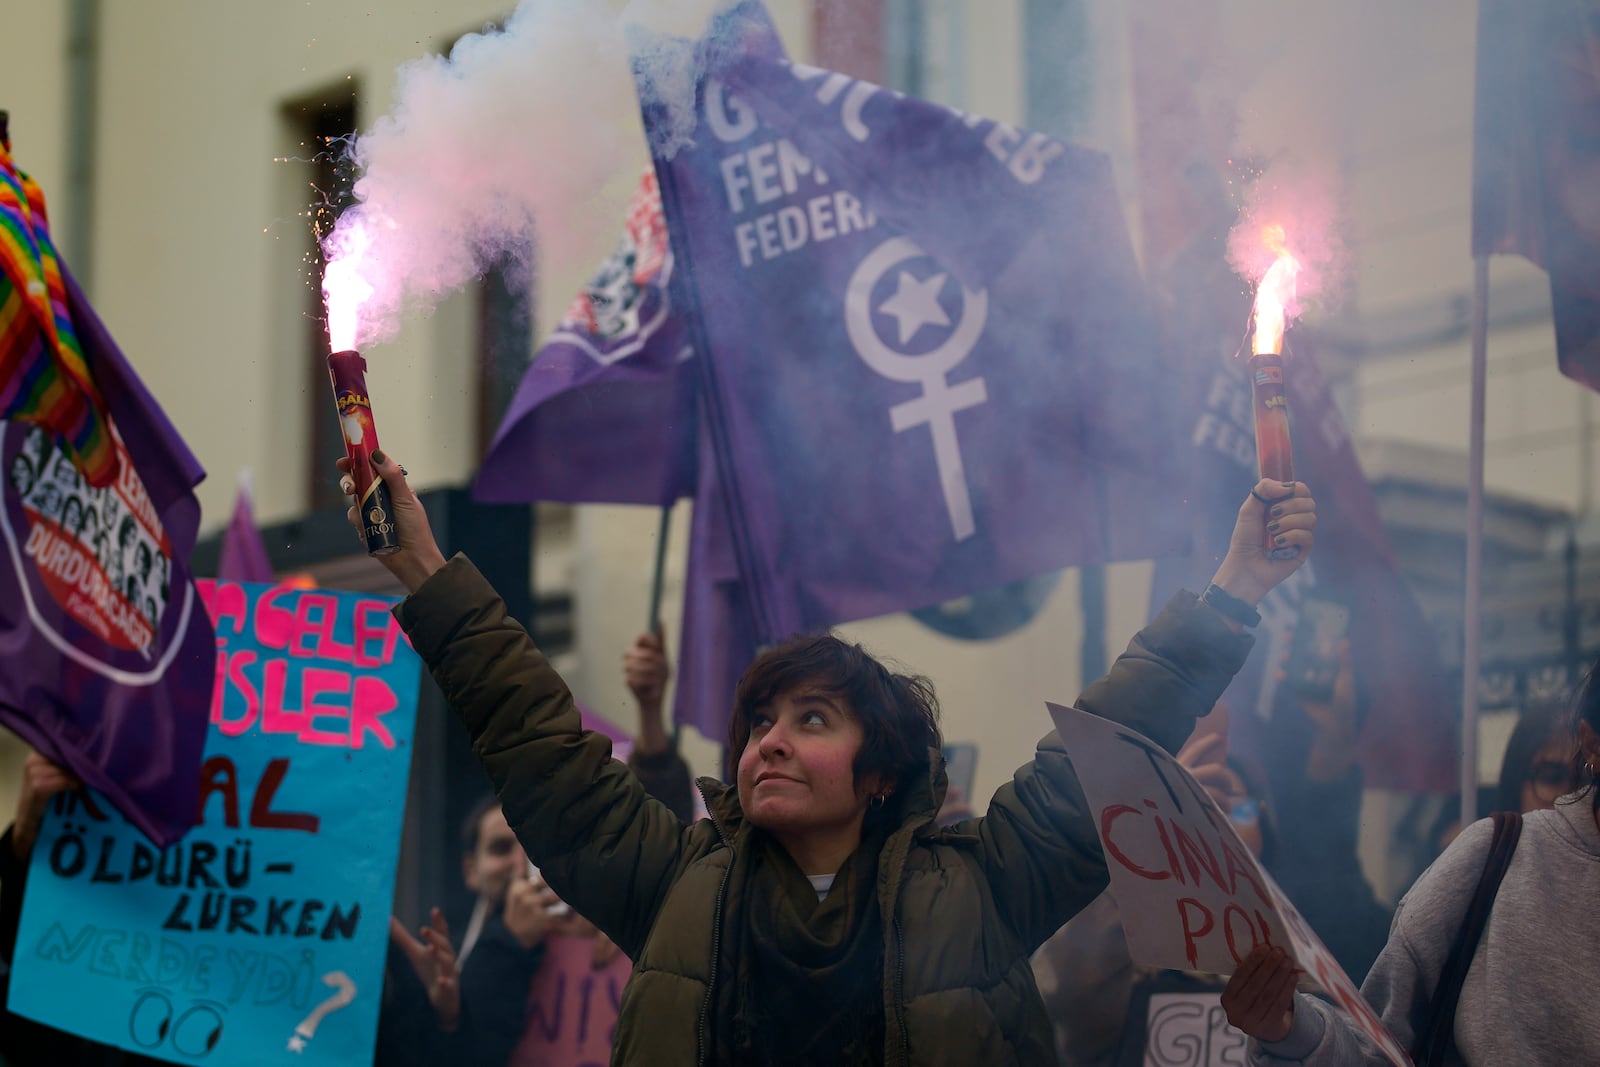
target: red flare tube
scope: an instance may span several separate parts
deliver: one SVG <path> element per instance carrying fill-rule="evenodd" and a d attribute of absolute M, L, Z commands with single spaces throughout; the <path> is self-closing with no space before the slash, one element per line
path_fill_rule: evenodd
<path fill-rule="evenodd" d="M 401 548 L 389 491 L 385 483 L 374 473 L 369 456 L 379 445 L 365 378 L 366 362 L 356 350 L 346 350 L 330 354 L 326 359 L 355 489 L 355 499 L 361 531 L 370 556 L 387 556 Z"/>
<path fill-rule="evenodd" d="M 1277 353 L 1262 353 L 1251 356 L 1248 365 L 1252 386 L 1259 478 L 1282 483 L 1295 482 L 1285 383 L 1283 356 Z M 1265 534 L 1267 554 L 1271 559 L 1290 559 L 1298 555 L 1300 550 L 1294 546 L 1277 547 L 1270 531 Z"/>

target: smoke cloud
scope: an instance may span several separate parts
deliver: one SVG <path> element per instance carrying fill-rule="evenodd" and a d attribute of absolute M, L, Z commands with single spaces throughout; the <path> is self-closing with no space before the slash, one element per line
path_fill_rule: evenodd
<path fill-rule="evenodd" d="M 1277 255 L 1262 236 L 1268 227 L 1281 226 L 1285 248 L 1298 262 L 1295 299 L 1284 307 L 1290 321 L 1309 309 L 1331 310 L 1342 300 L 1349 282 L 1344 215 L 1325 172 L 1319 167 L 1276 162 L 1268 166 L 1251 187 L 1229 238 L 1227 253 L 1230 267 L 1242 278 L 1259 283 Z"/>
<path fill-rule="evenodd" d="M 714 0 L 635 0 L 619 13 L 594 0 L 524 0 L 500 30 L 466 36 L 445 56 L 428 56 L 400 67 L 392 110 L 355 139 L 349 154 L 362 174 L 354 187 L 355 199 L 323 246 L 330 260 L 354 259 L 353 271 L 373 292 L 360 306 L 356 342 L 369 344 L 394 334 L 401 312 L 432 308 L 438 300 L 497 265 L 527 274 L 532 248 L 558 260 L 584 251 L 594 231 L 597 193 L 635 159 L 642 142 L 629 48 L 636 50 L 644 93 L 676 115 L 672 136 L 686 141 L 693 132 L 693 83 L 679 38 L 698 36 L 715 5 Z"/>

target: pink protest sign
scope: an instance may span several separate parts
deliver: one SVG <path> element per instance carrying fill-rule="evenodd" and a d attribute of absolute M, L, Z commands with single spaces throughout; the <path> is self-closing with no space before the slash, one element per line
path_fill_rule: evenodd
<path fill-rule="evenodd" d="M 612 1043 L 623 991 L 631 974 L 631 962 L 619 953 L 603 967 L 594 967 L 595 937 L 554 934 L 545 939 L 545 957 L 530 988 L 524 1033 L 511 1059 L 512 1067 L 603 1067 L 610 1062 Z"/>
<path fill-rule="evenodd" d="M 1081 711 L 1051 703 L 1046 705 L 1068 750 L 1097 825 L 1114 892 L 1121 906 L 1130 955 L 1137 964 L 1229 975 L 1257 944 L 1286 946 L 1305 973 L 1305 984 L 1328 994 L 1398 1067 L 1410 1067 L 1408 1058 L 1313 931 L 1245 845 L 1206 790 L 1167 751 L 1135 731 Z"/>

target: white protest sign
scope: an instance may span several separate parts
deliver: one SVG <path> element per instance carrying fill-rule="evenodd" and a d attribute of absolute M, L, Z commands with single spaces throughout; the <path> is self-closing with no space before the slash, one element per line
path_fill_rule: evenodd
<path fill-rule="evenodd" d="M 1203 787 L 1164 749 L 1135 731 L 1076 709 L 1046 704 L 1071 758 L 1095 821 L 1110 872 L 1111 887 L 1121 907 L 1130 955 L 1135 963 L 1229 975 L 1257 944 L 1286 947 L 1305 973 L 1305 984 L 1328 994 L 1398 1067 L 1410 1067 L 1408 1058 L 1313 931 L 1257 861 Z"/>

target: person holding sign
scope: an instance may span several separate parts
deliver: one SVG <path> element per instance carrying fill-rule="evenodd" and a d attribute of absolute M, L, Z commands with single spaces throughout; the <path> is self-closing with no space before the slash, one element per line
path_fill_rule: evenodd
<path fill-rule="evenodd" d="M 25 761 L 14 821 L 0 837 L 0 1063 L 31 1064 L 67 1064 L 117 1062 L 130 1067 L 156 1066 L 160 1061 L 134 1055 L 121 1056 L 115 1049 L 8 1012 L 6 1008 L 29 860 L 52 797 L 81 789 L 81 783 L 61 766 L 38 752 L 30 752 Z M 80 795 L 79 803 L 89 803 Z"/>
<path fill-rule="evenodd" d="M 524 1032 L 528 990 L 542 963 L 547 935 L 562 928 L 567 912 L 549 887 L 530 877 L 529 861 L 494 797 L 489 794 L 476 803 L 463 821 L 461 836 L 463 881 L 477 897 L 459 948 L 452 948 L 449 928 L 438 907 L 431 909 L 430 922 L 414 936 L 398 918 L 390 916 L 390 983 L 380 1030 L 377 1062 L 381 1064 L 429 1064 L 443 1061 L 506 1064 Z"/>
<path fill-rule="evenodd" d="M 1521 817 L 1520 835 L 1496 833 L 1501 818 L 1480 820 L 1467 828 L 1400 901 L 1388 941 L 1361 987 L 1362 996 L 1421 1067 L 1428 1065 L 1555 1067 L 1595 1062 L 1600 1044 L 1600 1019 L 1593 1010 L 1594 987 L 1600 976 L 1600 948 L 1582 920 L 1594 906 L 1600 855 L 1600 669 L 1598 662 L 1584 681 L 1577 703 L 1576 747 L 1570 791 L 1551 807 Z M 1230 1022 L 1253 1037 L 1252 1062 L 1259 1064 L 1347 1065 L 1389 1063 L 1350 1019 L 1329 1004 L 1295 992 L 1296 966 L 1279 948 L 1262 947 L 1245 958 L 1222 997 Z M 1485 922 L 1470 923 L 1472 913 L 1484 914 L 1480 889 L 1488 894 Z M 1466 967 L 1464 976 L 1451 965 L 1457 960 Z"/>
<path fill-rule="evenodd" d="M 1114 1067 L 1127 1063 L 1166 1062 L 1167 1051 L 1193 1040 L 1185 1023 L 1164 1029 L 1152 1005 L 1157 997 L 1183 995 L 1190 1004 L 1216 1005 L 1223 984 L 1220 979 L 1198 973 L 1136 964 L 1131 956 L 1121 906 L 1110 888 L 1041 945 L 1033 960 L 1034 974 L 1056 1030 L 1058 1055 L 1062 1067 Z M 1228 708 L 1220 703 L 1201 723 L 1175 758 L 1210 795 L 1220 811 L 1229 813 L 1233 827 L 1252 854 L 1266 864 L 1276 842 L 1269 811 L 1260 794 L 1230 760 L 1228 749 Z M 1196 1065 L 1228 1062 L 1242 1052 L 1246 1038 L 1234 1031 L 1207 1043 L 1206 1054 L 1182 1062 Z"/>
<path fill-rule="evenodd" d="M 1053 732 L 990 802 L 986 814 L 942 829 L 935 823 L 944 788 L 935 695 L 928 681 L 892 672 L 859 648 L 826 634 L 791 639 L 758 655 L 739 684 L 729 736 L 735 786 L 700 780 L 710 819 L 687 825 L 647 792 L 598 735 L 583 732 L 569 689 L 467 559 L 442 557 L 417 499 L 393 458 L 374 453 L 374 465 L 392 491 L 403 550 L 381 561 L 412 593 L 395 614 L 467 728 L 517 835 L 556 891 L 610 936 L 634 962 L 615 1033 L 612 1064 L 1029 1064 L 1054 1062 L 1053 1035 L 1028 964 L 1033 950 L 1108 885 L 1106 863 L 1067 752 Z M 1204 598 L 1181 592 L 1079 700 L 1080 708 L 1133 728 L 1175 752 L 1219 697 L 1250 649 L 1255 603 L 1304 562 L 1314 541 L 1315 506 L 1305 486 L 1262 481 L 1242 506 L 1228 552 Z M 1300 549 L 1294 559 L 1269 559 L 1260 532 L 1269 523 L 1276 547 Z"/>

